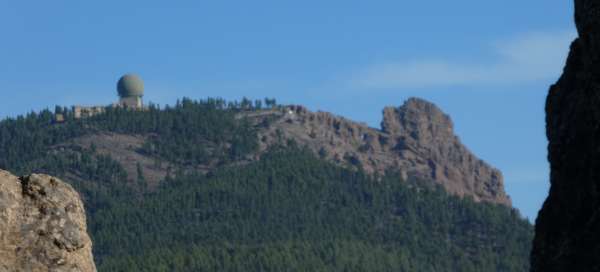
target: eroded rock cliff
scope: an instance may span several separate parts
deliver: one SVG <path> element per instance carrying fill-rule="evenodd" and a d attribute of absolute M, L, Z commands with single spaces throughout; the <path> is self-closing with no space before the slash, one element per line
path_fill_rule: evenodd
<path fill-rule="evenodd" d="M 551 87 L 546 104 L 547 135 L 549 140 L 548 156 L 551 168 L 551 187 L 549 195 L 536 221 L 536 231 L 532 254 L 532 271 L 548 272 L 555 271 L 600 271 L 600 3 L 596 0 L 575 0 L 575 16 L 579 37 L 572 43 L 570 53 L 563 75 L 555 85 Z"/>
<path fill-rule="evenodd" d="M 83 204 L 77 192 L 69 185 L 53 177 L 35 174 L 19 178 L 5 171 L 0 170 L 0 272 L 25 271 L 81 272 L 96 271 L 92 255 L 92 246 L 91 241 L 86 231 L 86 219 Z"/>
<path fill-rule="evenodd" d="M 388 107 L 383 110 L 383 119 L 380 130 L 325 112 L 311 112 L 301 106 L 292 106 L 284 108 L 280 114 L 275 116 L 265 114 L 254 117 L 269 121 L 266 129 L 261 130 L 261 141 L 265 149 L 277 142 L 287 139 L 292 139 L 301 145 L 306 145 L 322 157 L 342 165 L 348 165 L 362 168 L 368 173 L 382 174 L 388 171 L 400 171 L 405 178 L 414 177 L 435 182 L 442 185 L 448 192 L 461 196 L 469 196 L 476 200 L 511 205 L 511 201 L 504 191 L 502 174 L 474 155 L 463 145 L 454 133 L 453 124 L 449 116 L 445 114 L 434 104 L 418 98 L 410 98 L 401 107 Z"/>

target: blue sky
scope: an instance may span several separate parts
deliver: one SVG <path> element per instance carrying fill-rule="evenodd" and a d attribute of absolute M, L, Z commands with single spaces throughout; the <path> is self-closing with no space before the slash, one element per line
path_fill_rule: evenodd
<path fill-rule="evenodd" d="M 530 219 L 534 219 L 548 189 L 548 175 L 544 129 L 544 102 L 548 87 L 560 76 L 570 41 L 576 36 L 572 18 L 572 2 L 559 0 L 501 1 L 462 0 L 448 1 L 180 1 L 16 1 L 0 0 L 0 118 L 58 105 L 89 104 L 110 104 L 116 97 L 115 82 L 122 73 L 131 72 L 139 73 L 146 82 L 146 99 L 160 104 L 171 103 L 183 96 L 198 98 L 219 96 L 229 99 L 275 97 L 279 102 L 307 105 L 310 109 L 330 111 L 378 127 L 382 108 L 387 105 L 401 105 L 409 96 L 418 96 L 436 103 L 453 118 L 457 134 L 474 153 L 504 172 L 507 191 L 517 208 Z"/>

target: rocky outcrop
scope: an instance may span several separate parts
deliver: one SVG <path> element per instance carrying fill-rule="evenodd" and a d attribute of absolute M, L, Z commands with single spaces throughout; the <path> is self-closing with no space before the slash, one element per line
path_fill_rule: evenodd
<path fill-rule="evenodd" d="M 511 205 L 510 199 L 504 191 L 502 174 L 472 154 L 460 141 L 454 133 L 451 119 L 432 103 L 412 97 L 400 107 L 389 107 L 384 109 L 381 129 L 377 129 L 325 112 L 311 112 L 301 106 L 284 107 L 280 112 L 252 116 L 267 128 L 260 130 L 263 151 L 273 144 L 283 142 L 287 139 L 292 139 L 301 145 L 307 146 L 324 158 L 339 164 L 363 169 L 368 173 L 383 174 L 387 171 L 398 171 L 406 178 L 415 178 L 437 182 L 452 194 L 471 197 L 475 200 Z"/>
<path fill-rule="evenodd" d="M 382 123 L 383 132 L 388 133 L 395 152 L 399 154 L 401 158 L 407 158 L 410 164 L 405 166 L 416 165 L 413 161 L 427 161 L 419 167 L 424 171 L 418 171 L 414 174 L 420 177 L 437 181 L 443 185 L 449 192 L 462 196 L 467 195 L 472 196 L 477 200 L 495 202 L 510 205 L 510 200 L 504 191 L 502 174 L 472 154 L 460 141 L 454 133 L 453 124 L 449 116 L 445 114 L 433 104 L 421 99 L 409 99 L 401 108 L 385 108 L 384 113 L 384 119 Z"/>
<path fill-rule="evenodd" d="M 0 271 L 27 271 L 80 272 L 96 271 L 92 255 L 91 241 L 86 231 L 86 219 L 83 205 L 77 192 L 69 185 L 53 177 L 34 174 L 26 177 L 18 178 L 5 171 L 0 170 Z"/>
<path fill-rule="evenodd" d="M 549 195 L 536 221 L 536 231 L 531 259 L 532 263 L 532 271 L 600 271 L 600 2 L 593 0 L 575 0 L 575 16 L 579 37 L 572 44 L 570 53 L 563 75 L 555 85 L 551 87 L 546 104 L 546 116 L 549 158 L 551 170 Z"/>

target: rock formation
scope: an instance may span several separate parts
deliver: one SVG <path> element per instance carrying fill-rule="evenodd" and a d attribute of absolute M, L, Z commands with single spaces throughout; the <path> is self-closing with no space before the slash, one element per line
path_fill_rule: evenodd
<path fill-rule="evenodd" d="M 575 0 L 575 16 L 579 37 L 571 44 L 571 49 L 563 75 L 555 85 L 551 87 L 546 104 L 547 135 L 549 140 L 548 155 L 551 167 L 550 192 L 536 221 L 536 231 L 532 254 L 532 271 L 548 272 L 557 271 L 600 271 L 600 92 L 600 3 L 596 0 Z"/>
<path fill-rule="evenodd" d="M 381 130 L 324 112 L 311 112 L 300 106 L 285 107 L 278 115 L 262 115 L 253 117 L 259 119 L 258 123 L 268 123 L 267 128 L 260 131 L 263 150 L 283 139 L 292 139 L 301 145 L 306 145 L 322 157 L 342 165 L 348 165 L 363 169 L 368 173 L 382 174 L 389 170 L 398 171 L 406 178 L 410 177 L 434 181 L 440 184 L 450 193 L 461 196 L 469 196 L 476 200 L 511 205 L 510 199 L 504 191 L 502 174 L 472 154 L 460 141 L 454 133 L 451 119 L 432 103 L 412 97 L 403 106 L 396 108 L 392 107 L 384 108 Z"/>
<path fill-rule="evenodd" d="M 26 177 L 18 178 L 5 171 L 0 171 L 0 272 L 25 271 L 81 272 L 96 271 L 92 255 L 91 241 L 86 231 L 86 219 L 83 205 L 77 192 L 69 185 L 53 177 L 34 174 Z"/>

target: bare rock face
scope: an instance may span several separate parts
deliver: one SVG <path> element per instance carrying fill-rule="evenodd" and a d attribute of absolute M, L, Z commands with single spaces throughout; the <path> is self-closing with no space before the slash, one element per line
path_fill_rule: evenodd
<path fill-rule="evenodd" d="M 453 131 L 453 124 L 449 116 L 443 113 L 438 107 L 431 103 L 420 99 L 411 98 L 401 108 L 385 108 L 384 113 L 384 119 L 382 123 L 382 130 L 390 135 L 390 140 L 394 148 L 391 150 L 405 158 L 420 158 L 420 161 L 409 159 L 410 165 L 417 165 L 421 160 L 427 163 L 419 166 L 425 172 L 416 172 L 417 176 L 439 182 L 450 192 L 462 196 L 466 195 L 473 196 L 475 200 L 494 202 L 510 205 L 510 200 L 504 191 L 502 174 L 472 154 L 460 141 Z"/>
<path fill-rule="evenodd" d="M 26 177 L 18 178 L 5 171 L 0 170 L 0 271 L 6 272 L 19 271 L 85 272 L 96 271 L 92 255 L 92 244 L 86 230 L 86 219 L 83 205 L 77 192 L 69 185 L 55 178 L 45 175 L 34 174 Z"/>
<path fill-rule="evenodd" d="M 265 119 L 274 119 L 267 129 L 261 130 L 262 150 L 284 139 L 292 139 L 301 145 L 307 146 L 323 158 L 342 165 L 360 168 L 370 174 L 383 174 L 387 171 L 399 171 L 406 178 L 411 177 L 438 182 L 449 192 L 459 196 L 470 196 L 476 201 L 483 201 L 511 205 L 510 199 L 504 191 L 502 174 L 472 154 L 460 141 L 454 133 L 451 119 L 432 103 L 412 97 L 401 108 L 389 107 L 384 109 L 381 130 L 371 128 L 365 124 L 359 123 L 325 112 L 311 112 L 300 106 L 285 107 L 278 116 L 259 116 Z"/>
<path fill-rule="evenodd" d="M 555 85 L 551 87 L 546 104 L 547 135 L 549 140 L 549 158 L 551 169 L 551 190 L 536 221 L 536 231 L 531 258 L 532 262 L 532 271 L 600 271 L 600 3 L 596 0 L 575 0 L 575 15 L 579 36 L 572 44 L 570 54 L 563 75 Z"/>

